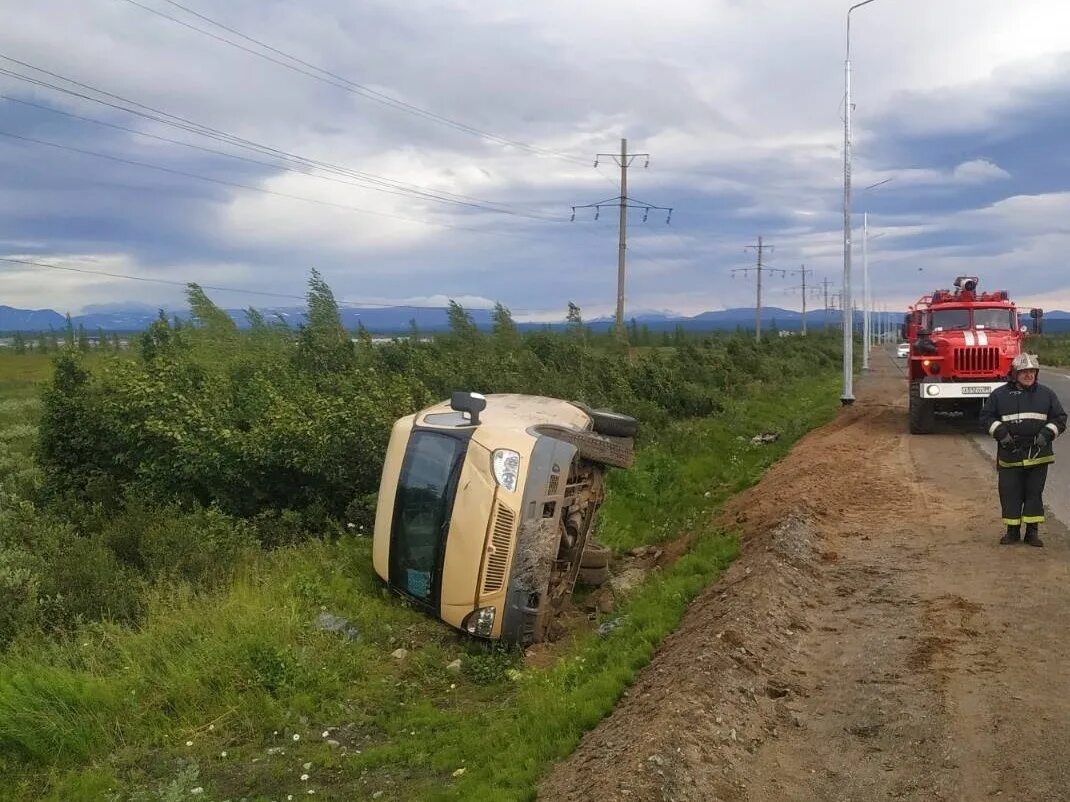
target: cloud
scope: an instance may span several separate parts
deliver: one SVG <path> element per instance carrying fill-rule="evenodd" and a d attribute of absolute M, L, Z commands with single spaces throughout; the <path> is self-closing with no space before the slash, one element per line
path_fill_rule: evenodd
<path fill-rule="evenodd" d="M 674 208 L 672 225 L 630 213 L 629 307 L 693 310 L 750 304 L 754 288 L 730 271 L 751 259 L 743 247 L 763 235 L 784 268 L 804 263 L 835 281 L 841 269 L 843 4 L 829 0 L 680 0 L 651 12 L 648 4 L 450 0 L 409 4 L 240 0 L 203 11 L 305 60 L 432 113 L 539 149 L 535 153 L 411 114 L 253 56 L 121 2 L 39 0 L 20 9 L 19 25 L 0 29 L 0 52 L 276 150 L 255 152 L 1 76 L 0 94 L 245 158 L 208 153 L 0 100 L 0 130 L 166 168 L 158 170 L 0 137 L 0 241 L 2 250 L 154 276 L 302 295 L 309 267 L 319 268 L 340 297 L 382 300 L 463 296 L 548 315 L 573 299 L 590 315 L 613 310 L 617 254 L 615 210 L 567 223 L 570 207 L 615 197 L 619 171 L 608 159 L 595 171 L 593 154 L 616 152 L 621 138 L 652 156 L 649 170 L 636 163 L 629 175 L 630 196 Z M 1047 0 L 1012 7 L 999 0 L 904 1 L 869 5 L 854 17 L 855 203 L 885 235 L 872 243 L 875 259 L 900 260 L 878 283 L 883 298 L 897 303 L 920 294 L 917 264 L 929 275 L 980 260 L 991 280 L 1040 292 L 1059 264 L 1054 250 L 1065 245 L 1059 198 L 1070 186 L 1061 133 L 1070 123 L 1070 58 L 1062 33 L 1070 24 L 1070 6 Z M 128 299 L 151 303 L 181 300 L 180 289 L 73 274 L 43 283 L 38 273 L 0 267 L 0 286 L 28 305 L 66 307 Z M 322 165 L 310 176 L 281 169 L 308 169 L 281 153 L 305 155 Z M 258 302 L 253 292 L 220 300 L 228 305 Z M 867 194 L 861 188 L 889 177 L 896 180 Z M 172 5 L 145 0 L 159 10 L 182 17 Z"/>

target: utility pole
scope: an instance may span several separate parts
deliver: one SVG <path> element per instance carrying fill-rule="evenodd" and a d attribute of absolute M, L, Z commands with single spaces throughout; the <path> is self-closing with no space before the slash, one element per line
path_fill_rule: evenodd
<path fill-rule="evenodd" d="M 825 314 L 824 321 L 824 330 L 827 331 L 829 327 L 829 313 L 831 310 L 829 288 L 831 281 L 830 279 L 826 277 L 822 281 L 824 301 L 824 310 Z"/>
<path fill-rule="evenodd" d="M 762 283 L 762 274 L 767 271 L 778 272 L 784 277 L 787 271 L 770 268 L 763 263 L 763 256 L 766 250 L 772 252 L 774 248 L 763 243 L 763 238 L 759 235 L 757 245 L 746 246 L 745 250 L 755 250 L 757 255 L 756 267 L 738 268 L 732 270 L 733 277 L 738 273 L 748 274 L 752 271 L 756 273 L 757 284 L 756 303 L 756 325 L 755 332 L 756 342 L 760 342 L 761 338 Z"/>
<path fill-rule="evenodd" d="M 801 335 L 806 337 L 807 331 L 807 274 L 813 275 L 814 271 L 805 267 L 805 265 L 801 265 L 799 269 L 789 270 L 783 271 L 787 274 L 796 274 L 801 275 L 801 287 L 800 287 L 802 298 Z M 814 291 L 815 289 L 812 285 L 809 290 Z M 826 297 L 827 295 L 827 286 L 826 288 Z"/>
<path fill-rule="evenodd" d="M 628 194 L 627 176 L 628 170 L 636 158 L 644 157 L 644 168 L 649 166 L 650 157 L 648 153 L 627 153 L 627 139 L 622 138 L 620 154 L 599 153 L 595 155 L 594 168 L 598 167 L 600 158 L 611 158 L 620 168 L 620 195 L 597 203 L 572 206 L 572 218 L 574 222 L 577 209 L 596 208 L 595 220 L 599 219 L 600 209 L 604 206 L 619 205 L 618 265 L 615 322 L 615 333 L 620 340 L 625 339 L 624 317 L 627 238 L 627 211 L 630 207 L 643 209 L 643 222 L 647 221 L 650 210 L 667 211 L 666 223 L 671 222 L 672 207 L 662 207 L 638 201 L 631 203 Z"/>

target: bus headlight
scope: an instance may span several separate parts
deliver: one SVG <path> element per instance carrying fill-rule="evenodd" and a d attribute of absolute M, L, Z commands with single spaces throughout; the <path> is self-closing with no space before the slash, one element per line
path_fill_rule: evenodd
<path fill-rule="evenodd" d="M 470 634 L 481 637 L 490 637 L 492 633 L 496 614 L 496 608 L 492 606 L 478 609 L 468 614 L 464 619 L 462 623 L 462 628 Z"/>
<path fill-rule="evenodd" d="M 492 453 L 492 467 L 495 478 L 499 485 L 510 491 L 515 491 L 517 486 L 520 466 L 520 455 L 515 451 L 504 449 L 498 449 Z"/>

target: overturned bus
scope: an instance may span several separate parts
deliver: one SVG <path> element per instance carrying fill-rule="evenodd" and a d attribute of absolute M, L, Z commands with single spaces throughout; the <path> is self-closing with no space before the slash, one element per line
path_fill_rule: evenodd
<path fill-rule="evenodd" d="M 476 637 L 526 644 L 544 640 L 550 622 L 571 596 L 604 494 L 604 475 L 607 467 L 629 468 L 633 459 L 634 418 L 553 398 L 512 394 L 486 395 L 459 391 L 450 399 L 394 423 L 383 467 L 374 529 L 373 560 L 375 572 L 396 592 L 430 614 Z"/>

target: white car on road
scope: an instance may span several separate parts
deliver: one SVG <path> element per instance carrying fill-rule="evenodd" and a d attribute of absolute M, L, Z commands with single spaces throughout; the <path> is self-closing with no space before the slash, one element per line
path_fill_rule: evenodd
<path fill-rule="evenodd" d="M 896 354 L 897 358 L 905 358 L 909 357 L 910 351 L 910 347 L 908 343 L 898 343 Z"/>

